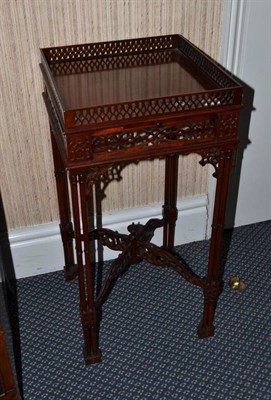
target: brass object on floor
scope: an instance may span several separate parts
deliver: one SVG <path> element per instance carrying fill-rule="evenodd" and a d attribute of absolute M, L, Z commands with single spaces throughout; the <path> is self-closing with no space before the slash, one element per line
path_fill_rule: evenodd
<path fill-rule="evenodd" d="M 239 276 L 232 276 L 229 281 L 229 285 L 232 290 L 241 291 L 245 289 L 246 289 L 246 285 L 244 281 L 241 280 Z"/>

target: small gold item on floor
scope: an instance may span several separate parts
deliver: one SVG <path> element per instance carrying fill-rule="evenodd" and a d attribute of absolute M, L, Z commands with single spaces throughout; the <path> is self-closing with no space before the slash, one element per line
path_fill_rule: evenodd
<path fill-rule="evenodd" d="M 239 276 L 232 276 L 229 281 L 229 285 L 232 290 L 241 291 L 245 289 L 246 289 L 246 285 L 244 281 L 241 280 Z"/>

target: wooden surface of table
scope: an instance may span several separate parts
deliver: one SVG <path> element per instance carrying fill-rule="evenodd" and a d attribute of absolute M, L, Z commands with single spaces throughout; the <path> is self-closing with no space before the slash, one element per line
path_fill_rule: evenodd
<path fill-rule="evenodd" d="M 182 59 L 181 55 L 173 53 L 173 50 L 161 53 L 157 53 L 156 59 L 157 63 L 137 66 L 132 64 L 127 66 L 125 60 L 129 56 L 118 56 L 119 60 L 118 65 L 123 61 L 123 67 L 93 71 L 84 71 L 84 62 L 78 61 L 78 69 L 75 74 L 71 71 L 65 74 L 58 74 L 59 68 L 64 67 L 65 63 L 56 64 L 58 69 L 54 70 L 55 63 L 51 67 L 55 81 L 57 90 L 60 96 L 64 101 L 68 109 L 72 109 L 104 105 L 108 104 L 119 103 L 171 96 L 188 93 L 195 93 L 210 89 L 219 88 L 215 82 L 208 80 L 200 70 L 195 70 L 192 74 L 190 64 Z M 163 54 L 169 54 L 169 59 L 163 62 Z M 80 73 L 80 64 L 83 70 Z"/>

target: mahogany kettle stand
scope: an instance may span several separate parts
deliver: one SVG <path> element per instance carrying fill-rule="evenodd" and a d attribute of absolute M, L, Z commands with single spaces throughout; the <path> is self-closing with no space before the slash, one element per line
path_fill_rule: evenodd
<path fill-rule="evenodd" d="M 219 84 L 214 95 L 210 90 L 203 106 L 196 110 L 195 94 L 180 98 L 175 97 L 172 104 L 181 108 L 184 100 L 190 106 L 183 110 L 171 111 L 168 98 L 159 99 L 159 108 L 153 103 L 142 103 L 144 107 L 157 107 L 152 111 L 145 112 L 146 115 L 130 114 L 131 118 L 124 118 L 120 121 L 112 118 L 113 112 L 107 110 L 108 120 L 91 124 L 91 116 L 84 120 L 86 112 L 72 121 L 70 114 L 64 123 L 58 110 L 59 107 L 46 67 L 42 67 L 46 90 L 43 95 L 49 117 L 60 218 L 60 227 L 64 250 L 65 264 L 65 277 L 67 281 L 78 275 L 81 319 L 83 329 L 85 362 L 90 365 L 101 361 L 101 353 L 98 345 L 97 322 L 97 309 L 101 307 L 113 284 L 129 265 L 139 263 L 144 260 L 154 265 L 172 268 L 190 283 L 197 286 L 203 290 L 204 302 L 203 316 L 197 332 L 199 337 L 203 338 L 214 335 L 214 317 L 216 304 L 222 289 L 222 280 L 219 268 L 222 244 L 223 228 L 232 155 L 238 143 L 237 133 L 241 99 L 241 88 L 235 85 L 223 70 L 218 73 L 230 82 L 226 91 L 220 90 Z M 101 227 L 89 231 L 88 216 L 88 201 L 93 192 L 93 187 L 98 183 L 103 187 L 118 174 L 119 169 L 130 163 L 165 158 L 165 177 L 164 200 L 162 219 L 150 219 L 145 225 L 135 224 L 129 225 L 127 234 L 122 234 Z M 201 156 L 200 165 L 211 164 L 214 168 L 213 176 L 217 179 L 209 255 L 208 269 L 206 277 L 200 277 L 178 257 L 174 253 L 174 238 L 177 215 L 176 203 L 177 199 L 178 161 L 179 155 L 187 155 L 194 152 Z M 90 249 L 90 242 L 95 240 L 112 249 L 122 253 L 112 262 L 99 292 L 95 295 Z M 163 227 L 163 246 L 159 247 L 151 243 L 155 229 Z M 206 75 L 211 61 L 197 49 L 193 50 L 206 60 Z M 186 40 L 173 35 L 167 38 L 167 43 L 172 42 L 174 47 L 176 40 Z M 46 63 L 59 62 L 50 59 L 44 48 Z M 161 103 L 166 104 L 168 108 L 161 112 Z M 119 45 L 129 46 L 123 40 Z M 74 255 L 74 240 L 77 247 Z M 207 101 L 208 96 L 212 98 L 212 102 Z M 56 50 L 63 57 L 63 52 Z"/>

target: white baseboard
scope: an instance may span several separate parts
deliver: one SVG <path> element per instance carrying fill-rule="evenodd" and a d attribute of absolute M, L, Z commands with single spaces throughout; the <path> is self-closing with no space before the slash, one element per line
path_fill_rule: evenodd
<path fill-rule="evenodd" d="M 17 279 L 51 272 L 61 270 L 64 264 L 62 245 L 59 229 L 58 222 L 51 223 L 16 229 L 11 231 L 9 236 L 15 271 Z M 205 239 L 206 235 L 207 209 L 207 195 L 179 200 L 177 206 L 179 211 L 179 215 L 176 227 L 175 244 L 177 245 Z M 161 205 L 156 204 L 148 206 L 119 211 L 112 213 L 105 213 L 103 216 L 103 227 L 123 233 L 127 233 L 126 226 L 134 222 L 146 223 L 149 218 L 161 217 Z M 162 245 L 162 229 L 157 229 L 152 242 L 158 245 Z M 104 260 L 108 260 L 116 257 L 116 253 L 107 248 L 104 248 Z"/>

